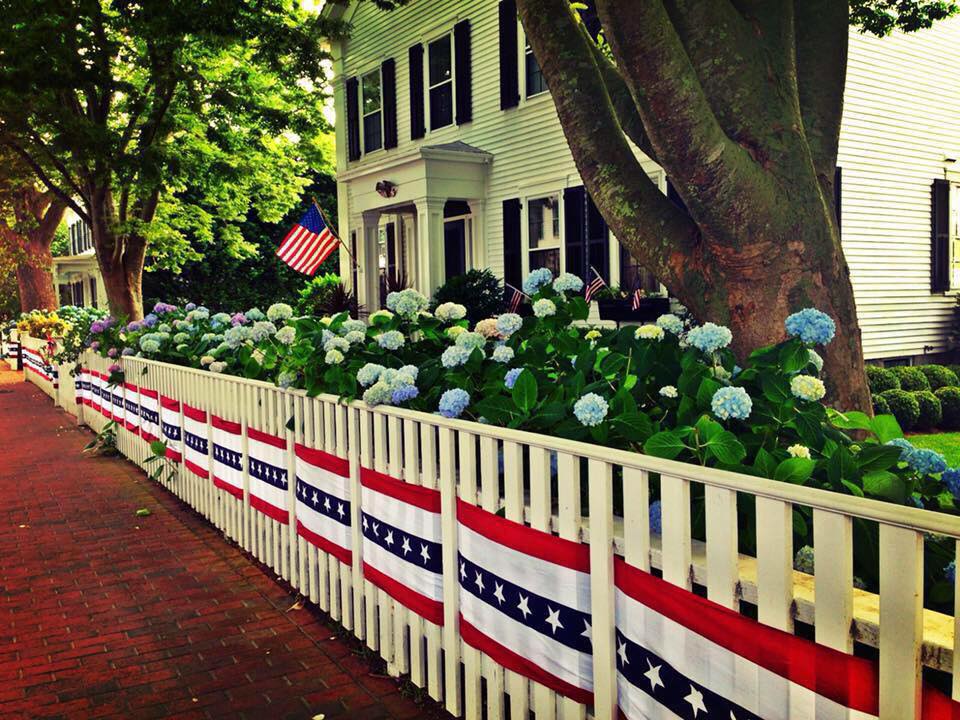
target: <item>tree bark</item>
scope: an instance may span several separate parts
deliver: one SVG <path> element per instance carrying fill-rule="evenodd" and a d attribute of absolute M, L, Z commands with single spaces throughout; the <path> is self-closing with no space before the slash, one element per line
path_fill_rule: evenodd
<path fill-rule="evenodd" d="M 742 360 L 755 348 L 784 340 L 786 316 L 807 306 L 830 314 L 838 325 L 837 338 L 823 350 L 830 402 L 842 408 L 871 411 L 855 303 L 830 195 L 842 103 L 842 83 L 847 33 L 845 8 L 817 17 L 818 31 L 843 47 L 824 54 L 817 51 L 810 32 L 796 32 L 793 4 L 787 0 L 768 3 L 721 0 L 598 0 L 597 7 L 616 64 L 613 72 L 580 29 L 567 0 L 517 0 L 521 19 L 552 95 L 574 159 L 584 183 L 615 236 L 637 260 L 653 271 L 698 320 L 728 324 L 734 335 L 734 351 Z M 667 203 L 639 165 L 623 136 L 641 137 L 639 130 L 623 126 L 633 115 L 625 105 L 623 86 L 628 87 L 647 142 L 685 203 L 684 210 Z M 811 123 L 811 139 L 805 133 L 804 121 Z"/>
<path fill-rule="evenodd" d="M 143 237 L 131 232 L 117 232 L 120 224 L 110 187 L 92 187 L 87 194 L 92 236 L 107 297 L 111 315 L 128 321 L 143 319 L 142 275 L 145 261 L 147 243 Z M 139 219 L 145 222 L 151 221 L 156 205 L 148 202 Z"/>
<path fill-rule="evenodd" d="M 16 272 L 21 309 L 24 313 L 35 309 L 54 310 L 59 304 L 51 273 L 52 263 L 51 245 L 66 208 L 66 203 L 51 192 L 44 192 L 28 183 L 7 189 L 7 199 L 15 222 L 12 226 L 0 220 L 0 239 L 16 261 Z"/>
<path fill-rule="evenodd" d="M 36 309 L 43 310 L 55 310 L 59 305 L 51 274 L 52 258 L 49 245 L 45 247 L 33 249 L 27 247 L 26 252 L 27 256 L 17 263 L 16 270 L 21 311 L 26 312 Z"/>

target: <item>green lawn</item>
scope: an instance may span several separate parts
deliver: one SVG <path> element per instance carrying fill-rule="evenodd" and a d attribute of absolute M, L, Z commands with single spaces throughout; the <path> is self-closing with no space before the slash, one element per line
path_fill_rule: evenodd
<path fill-rule="evenodd" d="M 931 449 L 940 452 L 945 456 L 949 466 L 954 467 L 960 466 L 960 432 L 953 432 L 949 433 L 944 433 L 911 435 L 908 439 L 917 447 Z"/>

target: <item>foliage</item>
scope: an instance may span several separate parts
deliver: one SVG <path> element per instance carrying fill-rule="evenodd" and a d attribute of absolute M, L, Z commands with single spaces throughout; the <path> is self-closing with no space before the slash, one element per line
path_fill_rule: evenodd
<path fill-rule="evenodd" d="M 301 288 L 296 306 L 297 312 L 303 315 L 334 315 L 341 312 L 347 312 L 352 316 L 356 317 L 360 311 L 357 301 L 351 292 L 343 285 L 339 276 L 331 273 L 313 277 Z"/>
<path fill-rule="evenodd" d="M 932 390 L 936 390 L 942 387 L 960 385 L 960 381 L 954 371 L 944 365 L 926 365 L 918 366 L 918 368 L 926 377 Z"/>
<path fill-rule="evenodd" d="M 935 393 L 936 397 L 940 400 L 942 409 L 942 427 L 946 429 L 953 430 L 960 429 L 960 387 L 947 387 L 938 389 Z"/>
<path fill-rule="evenodd" d="M 925 390 L 912 393 L 918 402 L 919 410 L 919 417 L 915 427 L 919 430 L 929 430 L 937 427 L 941 424 L 942 418 L 942 406 L 940 401 L 932 391 Z"/>
<path fill-rule="evenodd" d="M 874 413 L 875 415 L 890 414 L 891 412 L 889 405 L 882 395 L 878 394 L 874 394 L 872 397 L 872 402 Z"/>
<path fill-rule="evenodd" d="M 58 364 L 68 364 L 76 362 L 80 354 L 85 348 L 85 341 L 89 334 L 91 325 L 96 321 L 105 318 L 107 314 L 105 310 L 89 307 L 64 306 L 59 309 L 58 314 L 66 323 L 65 331 L 59 336 L 59 349 L 52 359 Z"/>
<path fill-rule="evenodd" d="M 116 431 L 117 423 L 113 420 L 109 420 L 91 441 L 84 447 L 83 452 L 88 453 L 94 456 L 114 456 L 118 454 L 116 439 Z"/>
<path fill-rule="evenodd" d="M 945 456 L 949 464 L 953 467 L 960 466 L 960 433 L 955 432 L 951 433 L 941 433 L 911 436 L 911 441 L 916 447 L 928 449 L 941 453 Z"/>
<path fill-rule="evenodd" d="M 62 337 L 69 328 L 69 324 L 55 311 L 33 310 L 26 313 L 21 314 L 16 326 L 19 332 L 29 335 L 35 338 L 44 340 Z"/>
<path fill-rule="evenodd" d="M 918 367 L 912 366 L 898 366 L 891 369 L 900 381 L 901 390 L 912 392 L 931 389 L 930 384 L 926 376 Z"/>
<path fill-rule="evenodd" d="M 891 370 L 875 365 L 866 365 L 865 368 L 871 393 L 874 395 L 893 389 L 900 389 L 900 381 L 896 374 Z"/>
<path fill-rule="evenodd" d="M 910 32 L 930 27 L 934 22 L 954 15 L 960 9 L 954 0 L 853 0 L 850 4 L 850 16 L 851 24 L 860 28 L 864 31 L 880 36 L 887 35 L 897 29 Z"/>
<path fill-rule="evenodd" d="M 914 428 L 919 419 L 920 413 L 919 403 L 911 392 L 900 389 L 887 390 L 880 395 L 886 402 L 891 412 L 896 418 L 903 430 L 910 430 Z"/>
<path fill-rule="evenodd" d="M 472 269 L 466 273 L 450 278 L 433 293 L 432 308 L 447 302 L 463 305 L 467 311 L 467 320 L 472 324 L 497 315 L 504 311 L 504 291 L 500 280 L 488 269 L 480 270 Z"/>

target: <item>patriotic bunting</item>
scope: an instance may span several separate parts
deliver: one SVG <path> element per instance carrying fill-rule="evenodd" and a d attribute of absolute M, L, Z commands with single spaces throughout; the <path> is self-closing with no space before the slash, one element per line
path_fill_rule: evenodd
<path fill-rule="evenodd" d="M 142 387 L 139 389 L 140 403 L 140 436 L 145 442 L 150 443 L 159 440 L 160 428 L 160 420 L 159 395 L 157 391 Z"/>
<path fill-rule="evenodd" d="M 20 344 L 16 342 L 8 341 L 7 346 L 7 357 L 12 360 L 16 361 L 18 359 L 20 352 Z"/>
<path fill-rule="evenodd" d="M 218 488 L 224 490 L 242 501 L 244 495 L 243 482 L 243 460 L 241 425 L 221 418 L 215 415 L 211 415 L 214 469 L 213 483 Z"/>
<path fill-rule="evenodd" d="M 111 416 L 114 422 L 123 427 L 125 420 L 125 412 L 124 385 L 121 383 L 109 386 L 109 390 L 112 400 L 112 407 Z"/>
<path fill-rule="evenodd" d="M 139 391 L 136 385 L 129 383 L 125 383 L 125 401 L 124 405 L 125 411 L 125 428 L 136 435 L 140 435 L 140 411 L 138 399 Z"/>
<path fill-rule="evenodd" d="M 52 383 L 54 388 L 58 387 L 58 372 L 55 367 L 47 363 L 40 353 L 32 349 L 24 347 L 22 351 L 24 366 L 26 369 L 41 378 Z"/>
<path fill-rule="evenodd" d="M 438 490 L 409 484 L 367 468 L 361 468 L 362 501 L 362 550 L 364 578 L 383 590 L 396 600 L 434 624 L 443 625 L 440 494 Z"/>
<path fill-rule="evenodd" d="M 101 394 L 99 372 L 94 370 L 89 370 L 89 406 L 95 410 L 100 411 L 101 405 Z"/>
<path fill-rule="evenodd" d="M 160 416 L 162 433 L 166 443 L 166 458 L 179 463 L 182 459 L 182 434 L 180 410 L 180 402 L 160 394 Z"/>
<path fill-rule="evenodd" d="M 75 393 L 78 404 L 90 406 L 90 372 L 87 368 L 79 367 L 77 371 L 75 383 Z"/>
<path fill-rule="evenodd" d="M 589 546 L 533 529 L 460 501 L 457 509 L 459 530 L 460 631 L 464 642 L 480 650 L 504 667 L 525 676 L 581 703 L 590 704 L 593 697 L 593 671 L 590 603 Z"/>
<path fill-rule="evenodd" d="M 207 415 L 205 411 L 198 409 L 183 402 L 183 441 L 184 465 L 194 474 L 206 480 L 209 476 L 209 461 L 207 427 Z"/>
<path fill-rule="evenodd" d="M 348 565 L 352 563 L 350 482 L 348 460 L 296 443 L 296 499 L 297 533 L 312 544 Z"/>
<path fill-rule="evenodd" d="M 112 420 L 112 411 L 113 401 L 112 392 L 109 384 L 108 375 L 103 373 L 98 373 L 98 384 L 100 399 L 99 409 L 102 416 L 108 420 Z"/>
<path fill-rule="evenodd" d="M 288 478 L 286 459 L 287 444 L 285 439 L 248 427 L 248 442 L 250 489 L 250 505 L 280 523 L 289 523 L 289 514 L 287 498 Z"/>

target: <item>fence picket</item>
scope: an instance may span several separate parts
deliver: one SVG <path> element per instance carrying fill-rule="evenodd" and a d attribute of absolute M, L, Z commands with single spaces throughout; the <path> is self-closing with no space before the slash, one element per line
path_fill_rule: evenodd
<path fill-rule="evenodd" d="M 556 453 L 557 461 L 558 533 L 561 538 L 578 542 L 581 541 L 581 512 L 580 458 L 563 452 Z M 559 697 L 558 702 L 559 717 L 563 720 L 585 720 L 587 707 L 567 697 Z"/>

